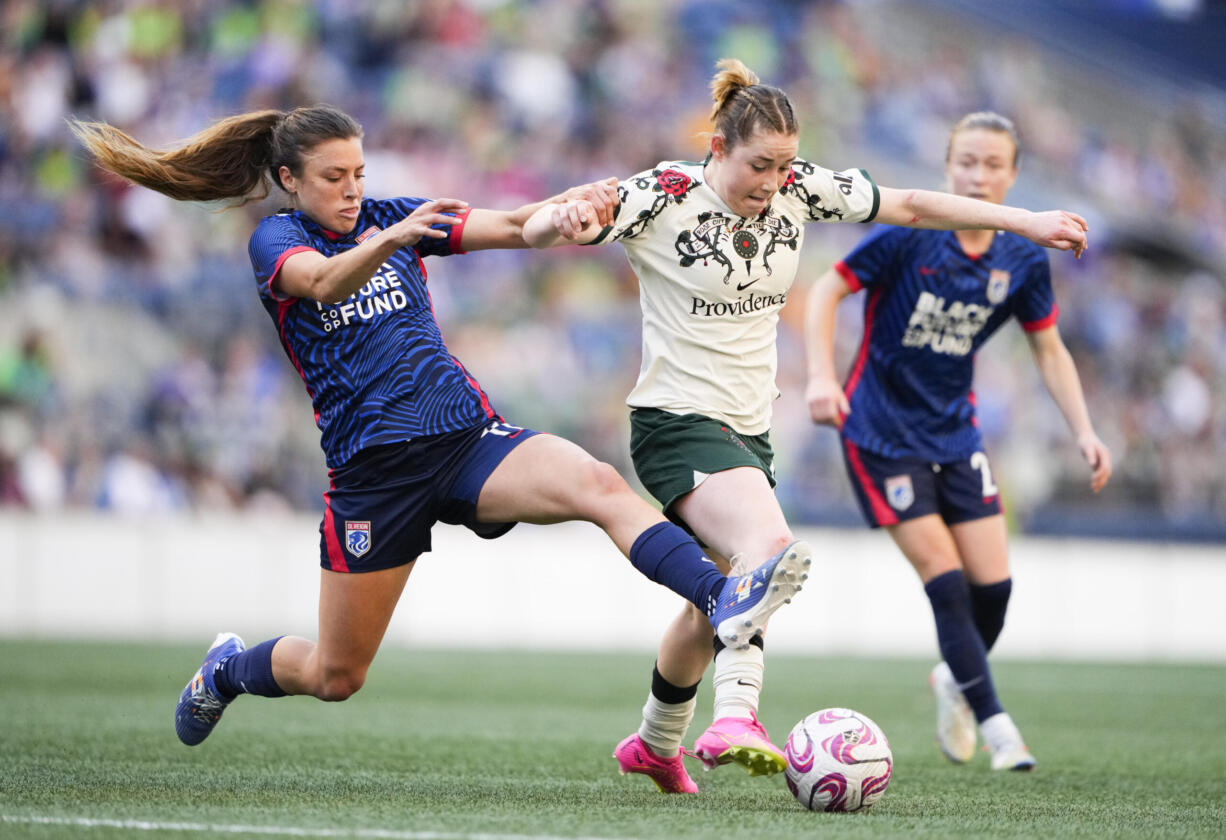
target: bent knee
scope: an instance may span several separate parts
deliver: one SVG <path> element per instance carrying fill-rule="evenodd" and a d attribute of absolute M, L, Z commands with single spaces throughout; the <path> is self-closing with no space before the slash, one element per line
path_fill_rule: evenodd
<path fill-rule="evenodd" d="M 346 700 L 358 691 L 364 685 L 366 674 L 366 669 L 337 669 L 326 672 L 323 676 L 319 693 L 316 695 L 319 699 L 329 702 L 338 702 Z"/>
<path fill-rule="evenodd" d="M 609 505 L 624 499 L 639 499 L 618 471 L 608 463 L 593 458 L 583 465 L 573 486 L 576 505 L 592 514 L 607 509 Z"/>
<path fill-rule="evenodd" d="M 614 495 L 624 493 L 633 493 L 626 481 L 611 464 L 594 459 L 587 466 L 587 479 L 593 489 L 601 495 Z"/>

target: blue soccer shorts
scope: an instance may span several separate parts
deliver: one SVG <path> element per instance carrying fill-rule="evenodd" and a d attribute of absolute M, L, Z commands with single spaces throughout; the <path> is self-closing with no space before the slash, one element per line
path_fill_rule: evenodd
<path fill-rule="evenodd" d="M 539 432 L 490 420 L 470 429 L 363 449 L 341 467 L 330 470 L 331 486 L 324 494 L 325 511 L 320 527 L 321 567 L 337 572 L 368 572 L 407 564 L 431 548 L 431 530 L 436 521 L 464 526 L 483 538 L 492 539 L 507 533 L 516 523 L 483 523 L 476 520 L 476 505 L 481 489 L 492 472 L 516 446 Z"/>
<path fill-rule="evenodd" d="M 965 459 L 939 463 L 916 457 L 888 458 L 860 448 L 847 438 L 842 436 L 844 461 L 863 516 L 871 528 L 891 525 L 935 513 L 950 525 L 992 516 L 1002 511 L 1000 499 L 985 453 L 977 452 Z"/>

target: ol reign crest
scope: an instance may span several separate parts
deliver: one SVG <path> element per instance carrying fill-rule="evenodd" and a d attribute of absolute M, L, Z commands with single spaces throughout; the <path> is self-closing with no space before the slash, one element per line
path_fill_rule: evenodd
<path fill-rule="evenodd" d="M 1000 304 L 1007 296 L 1009 289 L 1011 276 L 1010 272 L 1000 269 L 992 269 L 989 273 L 986 295 L 989 302 L 993 304 Z"/>
<path fill-rule="evenodd" d="M 910 474 L 888 477 L 885 482 L 886 497 L 891 507 L 899 511 L 903 511 L 910 507 L 914 500 L 914 492 Z"/>
<path fill-rule="evenodd" d="M 361 557 L 371 549 L 371 521 L 345 521 L 345 544 L 348 551 L 356 557 Z"/>

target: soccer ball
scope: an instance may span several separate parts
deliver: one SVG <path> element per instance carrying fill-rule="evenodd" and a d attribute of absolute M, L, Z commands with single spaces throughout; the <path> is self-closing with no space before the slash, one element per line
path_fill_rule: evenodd
<path fill-rule="evenodd" d="M 788 788 L 804 807 L 817 811 L 855 811 L 872 806 L 884 793 L 892 776 L 892 755 L 887 738 L 878 725 L 861 713 L 846 708 L 829 708 L 812 713 L 796 724 L 787 739 L 784 751 L 787 761 L 785 775 Z"/>

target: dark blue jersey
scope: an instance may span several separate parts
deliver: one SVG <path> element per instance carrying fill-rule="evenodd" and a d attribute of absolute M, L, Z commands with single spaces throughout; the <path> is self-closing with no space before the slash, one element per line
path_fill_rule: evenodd
<path fill-rule="evenodd" d="M 446 348 L 432 308 L 421 256 L 458 254 L 462 223 L 450 227 L 447 239 L 423 238 L 416 246 L 395 251 L 361 289 L 342 302 L 330 304 L 283 295 L 276 276 L 287 256 L 310 249 L 327 256 L 338 255 L 409 215 L 428 199 L 401 198 L 389 200 L 364 200 L 353 233 L 340 236 L 324 229 L 301 212 L 287 211 L 263 218 L 250 238 L 249 251 L 263 305 L 275 323 L 283 347 L 303 379 L 312 400 L 328 467 L 340 466 L 365 447 L 468 428 L 497 416 L 481 388 Z"/>
<path fill-rule="evenodd" d="M 917 456 L 937 463 L 962 459 L 982 449 L 972 388 L 974 353 L 1011 315 L 1029 332 L 1053 325 L 1057 316 L 1047 256 L 1042 247 L 1012 233 L 997 232 L 987 253 L 968 256 L 953 232 L 878 226 L 836 268 L 854 291 L 867 288 L 862 342 L 845 386 L 851 410 L 843 425 L 843 434 L 859 447 L 889 457 Z"/>

